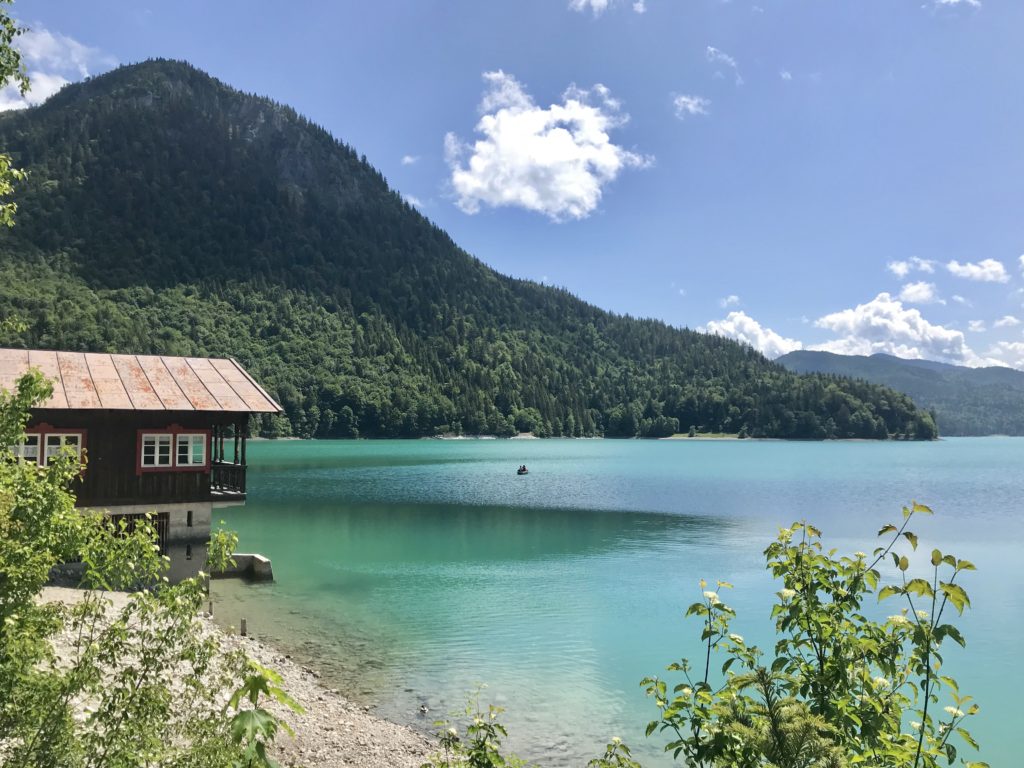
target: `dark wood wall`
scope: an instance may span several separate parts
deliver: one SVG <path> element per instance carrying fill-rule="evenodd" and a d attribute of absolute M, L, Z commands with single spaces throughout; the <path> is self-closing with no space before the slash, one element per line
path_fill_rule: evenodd
<path fill-rule="evenodd" d="M 214 412 L 39 410 L 34 412 L 28 428 L 44 423 L 57 429 L 85 430 L 86 469 L 74 488 L 81 506 L 106 506 L 130 504 L 194 502 L 211 500 L 210 471 L 206 470 L 137 472 L 138 456 L 138 430 L 165 430 L 176 424 L 186 431 L 210 430 L 215 427 L 247 422 L 247 414 L 229 414 Z M 207 459 L 213 454 L 207 445 Z"/>

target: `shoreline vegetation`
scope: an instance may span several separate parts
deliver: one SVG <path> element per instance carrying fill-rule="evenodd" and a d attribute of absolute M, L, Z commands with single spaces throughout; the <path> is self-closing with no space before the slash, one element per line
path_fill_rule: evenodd
<path fill-rule="evenodd" d="M 448 434 L 420 437 L 370 437 L 346 438 L 298 437 L 294 436 L 280 437 L 251 437 L 248 442 L 270 442 L 367 441 L 371 440 L 404 441 L 430 440 L 451 441 L 537 440 L 639 440 L 662 441 L 722 441 L 745 440 L 755 442 L 792 442 L 796 443 L 863 442 L 867 443 L 886 442 L 922 442 L 917 440 L 902 440 L 894 437 L 889 441 L 882 441 L 869 438 L 829 438 L 823 439 L 805 438 L 754 437 L 736 433 L 714 432 L 689 434 L 680 433 L 659 437 L 561 436 L 539 436 L 529 432 L 509 436 L 482 434 Z M 993 434 L 966 437 L 1016 437 L 1011 435 Z M 943 440 L 942 435 L 923 442 L 935 442 Z"/>

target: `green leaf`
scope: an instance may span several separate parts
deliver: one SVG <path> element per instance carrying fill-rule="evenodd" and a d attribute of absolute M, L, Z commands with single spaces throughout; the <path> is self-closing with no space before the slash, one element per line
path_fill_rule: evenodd
<path fill-rule="evenodd" d="M 235 743 L 252 742 L 257 736 L 270 737 L 275 732 L 278 722 L 273 715 L 261 709 L 253 709 L 239 712 L 232 718 L 231 731 Z"/>
<path fill-rule="evenodd" d="M 907 531 L 902 534 L 911 544 L 913 550 L 916 550 L 918 545 L 918 539 L 917 535 L 909 531 Z"/>
<path fill-rule="evenodd" d="M 898 529 L 895 525 L 891 524 L 886 524 L 879 530 L 877 535 L 880 536 L 890 532 L 894 532 Z"/>
<path fill-rule="evenodd" d="M 905 572 L 909 567 L 909 559 L 905 556 L 900 556 L 897 565 L 900 571 Z"/>
<path fill-rule="evenodd" d="M 890 585 L 885 587 L 879 592 L 878 597 L 879 602 L 894 595 L 903 594 L 903 589 Z"/>
<path fill-rule="evenodd" d="M 931 556 L 931 564 L 934 566 L 938 566 L 942 561 L 943 555 L 939 549 L 933 549 Z"/>
<path fill-rule="evenodd" d="M 979 746 L 970 733 L 965 729 L 961 727 L 957 727 L 956 730 L 959 735 L 963 738 L 965 742 L 975 749 L 977 750 Z"/>
<path fill-rule="evenodd" d="M 957 571 L 966 570 L 975 571 L 976 567 L 970 561 L 964 560 L 958 560 L 955 567 Z"/>
<path fill-rule="evenodd" d="M 913 504 L 913 511 L 917 513 L 929 514 L 929 515 L 933 514 L 933 510 L 926 505 L 920 504 L 915 501 Z"/>
<path fill-rule="evenodd" d="M 966 591 L 959 585 L 951 583 L 940 582 L 940 589 L 957 610 L 962 615 L 964 607 L 970 607 L 970 602 Z"/>
<path fill-rule="evenodd" d="M 909 581 L 905 588 L 906 592 L 920 596 L 930 597 L 934 594 L 931 585 L 925 580 L 920 578 L 916 578 Z"/>
<path fill-rule="evenodd" d="M 965 647 L 965 641 L 958 629 L 954 625 L 945 624 L 936 628 L 936 639 L 940 641 L 947 636 L 951 638 L 962 647 Z"/>
<path fill-rule="evenodd" d="M 695 614 L 702 615 L 706 613 L 707 609 L 704 603 L 695 603 L 690 605 L 685 614 L 687 616 Z"/>

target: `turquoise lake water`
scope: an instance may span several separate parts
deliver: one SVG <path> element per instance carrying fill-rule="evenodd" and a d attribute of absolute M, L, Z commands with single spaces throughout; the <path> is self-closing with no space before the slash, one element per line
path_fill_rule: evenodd
<path fill-rule="evenodd" d="M 277 581 L 269 586 L 215 582 L 219 621 L 232 624 L 245 615 L 252 632 L 322 670 L 327 682 L 386 716 L 428 730 L 434 719 L 463 706 L 468 692 L 485 682 L 483 700 L 505 706 L 512 748 L 548 766 L 583 766 L 612 735 L 625 739 L 646 766 L 670 765 L 656 737 L 644 739 L 644 727 L 657 711 L 638 683 L 683 656 L 698 657 L 700 627 L 682 614 L 700 595 L 699 578 L 727 580 L 736 586 L 722 595 L 739 613 L 734 630 L 766 647 L 772 634 L 768 610 L 777 586 L 764 571 L 763 551 L 781 525 L 805 518 L 823 530 L 827 543 L 845 552 L 872 551 L 879 526 L 900 517 L 900 506 L 914 499 L 934 507 L 936 516 L 916 521 L 922 551 L 938 547 L 979 565 L 964 583 L 975 607 L 959 622 L 969 646 L 946 649 L 947 667 L 983 707 L 972 728 L 992 766 L 1018 765 L 1009 724 L 1015 719 L 1024 631 L 1024 438 L 961 438 L 929 443 L 702 441 L 535 440 L 254 442 L 249 449 L 249 500 L 245 507 L 221 510 L 218 515 L 241 535 L 240 551 L 258 551 L 272 558 Z M 531 467 L 528 477 L 514 474 L 522 462 Z M 885 603 L 879 614 L 895 613 L 898 605 Z"/>

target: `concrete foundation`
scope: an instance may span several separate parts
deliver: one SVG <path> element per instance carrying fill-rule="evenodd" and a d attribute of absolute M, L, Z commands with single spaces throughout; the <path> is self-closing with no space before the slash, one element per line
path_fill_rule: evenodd
<path fill-rule="evenodd" d="M 235 566 L 229 568 L 222 572 L 213 574 L 213 578 L 242 578 L 254 581 L 273 581 L 274 577 L 270 559 L 259 554 L 237 553 L 232 556 L 235 561 Z"/>
<path fill-rule="evenodd" d="M 208 542 L 210 537 L 213 505 L 211 502 L 196 502 L 192 503 L 124 505 L 101 508 L 112 515 L 132 515 L 150 513 L 168 515 L 168 524 L 165 542 L 169 545 L 179 542 Z"/>

